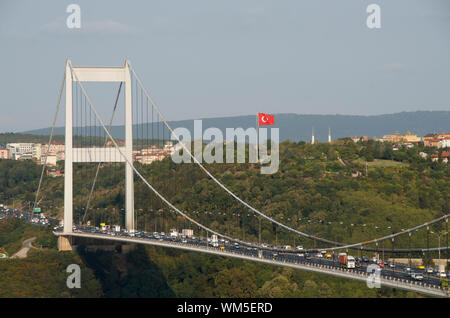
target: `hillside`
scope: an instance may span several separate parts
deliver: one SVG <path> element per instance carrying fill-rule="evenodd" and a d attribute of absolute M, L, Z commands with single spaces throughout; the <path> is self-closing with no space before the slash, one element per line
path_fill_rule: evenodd
<path fill-rule="evenodd" d="M 36 298 L 49 297 L 61 298 L 84 297 L 99 297 L 103 295 L 100 284 L 93 274 L 92 270 L 85 266 L 79 256 L 75 253 L 59 253 L 56 249 L 56 238 L 48 228 L 34 226 L 20 219 L 12 218 L 0 220 L 0 248 L 4 249 L 11 255 L 18 250 L 23 240 L 32 237 L 38 237 L 33 245 L 39 248 L 30 250 L 27 257 L 22 259 L 0 259 L 0 297 Z M 79 264 L 81 268 L 81 276 L 84 280 L 81 289 L 68 289 L 66 285 L 67 275 L 66 269 L 69 264 Z"/>
<path fill-rule="evenodd" d="M 280 127 L 280 140 L 302 141 L 310 141 L 313 126 L 315 132 L 316 140 L 326 141 L 328 136 L 328 129 L 330 127 L 333 139 L 354 136 L 360 136 L 381 137 L 386 134 L 409 131 L 420 136 L 434 132 L 445 132 L 449 131 L 450 111 L 419 111 L 415 112 L 407 112 L 370 116 L 336 115 L 275 114 L 275 125 L 270 127 Z M 255 127 L 256 121 L 255 115 L 248 116 L 240 116 L 203 119 L 203 129 L 210 127 L 216 127 L 225 132 L 226 127 L 242 128 Z M 184 127 L 193 132 L 193 120 L 184 120 L 182 121 L 170 121 L 169 125 L 173 128 Z M 113 126 L 111 130 L 114 138 L 124 139 L 124 126 Z M 25 132 L 29 134 L 48 135 L 51 128 L 47 128 Z M 64 135 L 64 127 L 58 127 L 54 130 L 56 135 Z M 161 130 L 161 123 L 154 123 L 155 131 Z M 134 125 L 135 132 L 142 129 Z M 148 127 L 152 132 L 152 123 Z"/>
<path fill-rule="evenodd" d="M 356 242 L 392 233 L 427 221 L 450 212 L 450 165 L 420 158 L 419 152 L 424 151 L 430 153 L 434 150 L 421 147 L 392 151 L 392 144 L 371 141 L 355 143 L 347 139 L 340 142 L 316 144 L 285 142 L 280 145 L 280 170 L 272 175 L 261 175 L 258 164 L 208 164 L 208 169 L 243 199 L 267 214 L 302 231 L 338 241 Z M 390 289 L 369 289 L 362 283 L 225 258 L 151 247 L 139 249 L 127 255 L 108 252 L 87 253 L 82 249 L 71 257 L 80 257 L 84 265 L 93 272 L 105 297 L 353 297 L 403 297 L 416 295 Z M 224 234 L 250 241 L 258 241 L 258 219 L 216 186 L 193 164 L 175 164 L 169 158 L 147 166 L 135 165 L 150 183 L 179 208 L 195 219 Z M 123 166 L 107 165 L 100 170 L 99 180 L 86 219 L 94 223 L 123 224 L 124 216 Z M 135 182 L 135 206 L 138 228 L 142 229 L 168 232 L 170 228 L 188 228 L 192 226 L 163 205 L 140 181 Z M 0 184 L 7 193 L 7 204 L 25 205 L 31 197 L 39 175 L 28 162 L 0 161 Z M 74 165 L 74 218 L 76 223 L 83 218 L 85 204 L 95 170 L 95 165 Z M 63 178 L 44 178 L 41 207 L 44 213 L 54 216 L 62 214 Z M 315 243 L 292 235 L 263 220 L 261 236 L 262 241 L 279 245 L 285 244 L 312 247 Z M 414 247 L 426 246 L 426 230 L 413 233 Z M 18 275 L 14 268 L 6 266 L 6 271 L 0 262 L 0 275 Z M 16 241 L 25 237 L 22 230 L 8 230 Z M 395 243 L 397 248 L 408 247 L 408 238 L 398 238 Z M 4 236 L 0 241 L 14 249 L 19 245 Z M 430 226 L 435 233 L 445 230 L 441 224 Z M 429 246 L 437 246 L 437 236 L 430 236 Z M 364 172 L 366 159 L 369 163 L 367 177 Z M 206 235 L 194 226 L 195 235 Z M 60 257 L 49 252 L 41 257 Z M 379 247 L 391 248 L 391 241 Z M 34 259 L 40 264 L 45 260 Z M 363 173 L 355 178 L 355 172 Z M 423 254 L 411 256 L 421 258 Z"/>
<path fill-rule="evenodd" d="M 416 225 L 448 213 L 450 208 L 450 169 L 448 165 L 422 159 L 418 152 L 434 150 L 417 147 L 393 152 L 390 143 L 368 142 L 354 144 L 352 141 L 342 140 L 336 143 L 313 144 L 285 142 L 280 145 L 280 170 L 272 175 L 261 175 L 259 166 L 254 164 L 208 164 L 208 169 L 220 180 L 243 199 L 270 216 L 289 223 L 300 230 L 338 241 L 355 242 L 387 234 Z M 135 165 L 153 186 L 179 208 L 194 218 L 225 234 L 256 241 L 258 237 L 258 224 L 253 214 L 245 209 L 216 185 L 194 164 L 176 164 L 168 159 L 145 166 Z M 84 210 L 95 173 L 95 166 L 78 164 L 74 169 L 74 217 L 77 222 L 83 218 L 94 223 L 123 224 L 124 189 L 123 184 L 124 166 L 108 165 L 101 169 L 91 205 L 86 217 Z M 171 227 L 189 226 L 183 219 L 175 216 L 142 182 L 135 181 L 135 206 L 139 227 L 168 232 Z M 38 169 L 26 162 L 0 161 L 0 184 L 10 205 L 14 197 L 16 206 L 32 200 L 39 176 Z M 63 203 L 63 178 L 46 177 L 43 184 L 41 207 L 43 211 L 51 216 L 61 216 Z M 294 237 L 264 221 L 262 225 L 262 239 L 273 243 L 295 245 Z M 415 242 L 425 244 L 425 231 L 418 231 Z M 396 246 L 405 246 L 407 240 L 399 240 Z M 365 175 L 365 160 L 369 161 L 367 178 Z M 430 244 L 437 244 L 437 237 L 431 237 Z M 312 245 L 310 241 L 304 241 L 303 245 Z M 360 177 L 351 176 L 359 171 Z M 343 167 L 338 158 L 347 164 Z"/>
<path fill-rule="evenodd" d="M 312 273 L 226 258 L 189 252 L 152 247 L 140 247 L 127 254 L 99 251 L 94 253 L 88 252 L 81 245 L 78 251 L 70 252 L 57 252 L 54 246 L 39 250 L 32 250 L 26 259 L 0 259 L 0 298 L 5 297 L 71 297 L 108 297 L 184 297 L 188 298 L 199 297 L 420 297 L 419 295 L 389 288 L 369 289 L 364 283 Z M 78 264 L 81 268 L 81 289 L 68 289 L 66 285 L 67 275 L 66 269 L 69 264 Z M 19 220 L 8 219 L 0 221 L 0 227 L 8 227 L 17 232 L 25 233 L 35 231 L 34 227 Z M 8 242 L 20 243 L 19 239 L 14 241 L 14 235 L 3 234 Z"/>

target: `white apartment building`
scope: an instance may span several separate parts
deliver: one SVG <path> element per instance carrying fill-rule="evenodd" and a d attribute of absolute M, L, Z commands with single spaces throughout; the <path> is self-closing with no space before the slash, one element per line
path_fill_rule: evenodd
<path fill-rule="evenodd" d="M 58 162 L 58 158 L 57 154 L 53 153 L 48 153 L 47 160 L 45 157 L 45 153 L 42 157 L 41 155 L 40 161 L 42 165 L 45 164 L 48 166 L 56 166 L 57 160 Z"/>
<path fill-rule="evenodd" d="M 8 143 L 5 148 L 9 150 L 9 153 L 10 159 L 15 159 L 15 160 L 19 159 L 22 155 L 28 154 L 32 154 L 33 152 L 33 143 Z"/>
<path fill-rule="evenodd" d="M 438 148 L 445 148 L 450 147 L 450 137 L 445 137 L 444 139 L 440 140 L 438 144 Z"/>
<path fill-rule="evenodd" d="M 46 154 L 48 149 L 50 154 L 51 153 L 57 154 L 63 152 L 64 154 L 65 146 L 63 143 L 56 142 L 52 142 L 50 146 L 50 149 L 47 144 L 39 143 L 34 144 L 33 147 L 33 158 L 37 159 L 38 161 L 42 159 L 40 158 Z"/>

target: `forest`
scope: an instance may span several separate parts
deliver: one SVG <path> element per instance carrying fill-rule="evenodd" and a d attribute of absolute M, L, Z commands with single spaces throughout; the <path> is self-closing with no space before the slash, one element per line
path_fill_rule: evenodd
<path fill-rule="evenodd" d="M 404 146 L 395 151 L 392 144 L 369 141 L 355 143 L 349 139 L 341 139 L 331 143 L 284 142 L 280 144 L 280 170 L 272 175 L 261 175 L 259 164 L 204 164 L 209 171 L 242 199 L 269 216 L 302 231 L 340 242 L 353 243 L 400 231 L 450 213 L 450 165 L 440 161 L 432 162 L 429 157 L 438 150 L 420 145 L 410 148 Z M 300 297 L 407 296 L 403 292 L 391 290 L 369 290 L 363 284 L 302 272 L 210 256 L 156 248 L 139 248 L 128 255 L 78 252 L 86 267 L 92 268 L 105 296 L 129 295 L 161 297 L 239 297 L 244 294 L 253 297 Z M 260 218 L 233 199 L 208 178 L 195 164 L 176 164 L 167 158 L 149 165 L 135 165 L 148 182 L 178 208 L 200 222 L 221 233 L 244 240 L 257 242 L 261 235 L 261 241 L 280 246 L 284 244 L 322 247 L 324 243 L 309 241 L 279 228 Z M 124 224 L 124 168 L 118 164 L 102 164 L 89 209 L 85 209 L 96 169 L 96 165 L 74 164 L 74 222 L 97 224 L 104 222 L 111 224 Z M 137 226 L 140 230 L 168 232 L 172 228 L 193 228 L 196 236 L 207 235 L 167 207 L 135 176 L 135 210 Z M 25 208 L 33 201 L 41 167 L 32 163 L 3 160 L 0 164 L 0 191 L 3 203 Z M 63 201 L 63 178 L 45 177 L 38 204 L 47 215 L 61 218 Z M 415 247 L 438 246 L 437 235 L 428 235 L 424 228 L 412 234 L 411 244 L 406 238 L 396 238 L 395 247 Z M 139 285 L 149 279 L 141 277 L 141 268 L 158 287 L 158 294 Z M 445 222 L 431 226 L 433 233 L 446 232 Z M 379 246 L 380 250 L 392 247 L 393 241 Z M 431 258 L 437 255 L 414 255 Z M 420 153 L 428 154 L 425 159 Z"/>

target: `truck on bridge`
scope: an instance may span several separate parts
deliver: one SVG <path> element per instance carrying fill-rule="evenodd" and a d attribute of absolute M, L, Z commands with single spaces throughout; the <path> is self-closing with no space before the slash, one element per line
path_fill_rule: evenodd
<path fill-rule="evenodd" d="M 349 268 L 347 269 L 355 268 L 356 262 L 354 257 L 345 253 L 340 253 L 339 256 L 339 265 L 342 267 Z"/>

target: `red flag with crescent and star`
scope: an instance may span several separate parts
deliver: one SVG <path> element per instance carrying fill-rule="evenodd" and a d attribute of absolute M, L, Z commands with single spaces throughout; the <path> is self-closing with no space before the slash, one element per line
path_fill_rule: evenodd
<path fill-rule="evenodd" d="M 262 113 L 258 113 L 259 125 L 259 126 L 268 125 L 274 125 L 274 115 L 271 115 Z"/>

